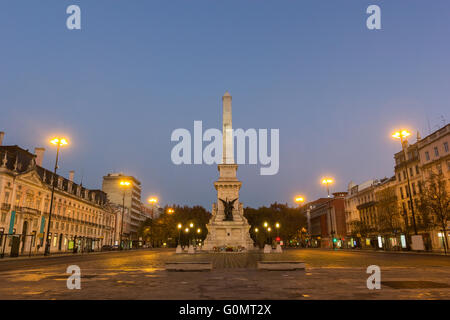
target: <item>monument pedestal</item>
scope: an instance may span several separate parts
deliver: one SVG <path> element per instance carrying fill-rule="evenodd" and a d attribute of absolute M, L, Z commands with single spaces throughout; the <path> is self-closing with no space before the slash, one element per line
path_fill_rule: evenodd
<path fill-rule="evenodd" d="M 237 165 L 233 164 L 221 164 L 218 167 L 220 174 L 219 180 L 214 183 L 218 195 L 218 199 L 217 203 L 213 203 L 212 210 L 212 216 L 209 223 L 206 226 L 209 231 L 204 243 L 204 250 L 211 250 L 222 247 L 232 247 L 236 249 L 240 247 L 247 250 L 251 250 L 255 247 L 249 233 L 250 226 L 243 214 L 243 205 L 239 200 L 239 190 L 242 184 L 236 177 Z M 226 202 L 231 203 L 232 209 L 230 209 L 232 216 L 230 221 L 225 211 Z"/>
<path fill-rule="evenodd" d="M 208 230 L 208 234 L 203 246 L 204 250 L 212 250 L 215 248 L 228 247 L 239 248 L 249 250 L 254 248 L 253 241 L 250 236 L 249 232 L 250 226 L 245 218 L 243 214 L 243 205 L 239 200 L 239 193 L 242 183 L 238 180 L 236 175 L 238 166 L 234 162 L 234 155 L 232 125 L 231 96 L 227 91 L 222 98 L 223 104 L 223 128 L 222 132 L 223 138 L 223 145 L 222 164 L 218 165 L 219 174 L 219 178 L 214 184 L 217 194 L 217 202 L 212 205 L 212 216 L 209 222 L 206 226 Z"/>

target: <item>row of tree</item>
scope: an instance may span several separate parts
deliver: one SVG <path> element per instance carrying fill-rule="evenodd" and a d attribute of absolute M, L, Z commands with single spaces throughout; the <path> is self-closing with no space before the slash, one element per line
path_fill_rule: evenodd
<path fill-rule="evenodd" d="M 164 213 L 154 219 L 148 219 L 139 227 L 139 235 L 145 241 L 155 247 L 163 245 L 165 243 L 169 246 L 176 246 L 180 241 L 182 245 L 186 245 L 191 242 L 205 239 L 207 234 L 206 224 L 210 221 L 211 213 L 201 206 L 173 206 L 174 212 L 170 214 L 167 206 Z M 285 204 L 274 203 L 268 207 L 261 207 L 257 209 L 248 207 L 244 209 L 244 215 L 251 226 L 250 231 L 251 236 L 257 245 L 263 246 L 264 243 L 272 241 L 278 236 L 288 244 L 290 240 L 297 242 L 306 232 L 306 217 L 302 214 L 298 208 L 292 208 Z M 177 228 L 180 223 L 182 228 Z M 263 226 L 267 222 L 267 228 Z M 278 222 L 279 228 L 275 227 Z M 271 232 L 267 231 L 270 226 Z M 192 228 L 189 226 L 193 224 Z"/>
<path fill-rule="evenodd" d="M 447 234 L 446 230 L 450 219 L 450 195 L 448 191 L 447 184 L 448 183 L 442 173 L 431 173 L 428 178 L 420 183 L 418 198 L 414 202 L 416 227 L 418 231 L 424 232 L 438 229 L 443 233 L 445 241 L 444 248 L 448 248 Z M 395 187 L 391 186 L 379 191 L 376 194 L 376 220 L 369 224 L 365 221 L 352 221 L 352 233 L 366 236 L 375 233 L 390 235 L 396 235 L 402 233 L 408 235 L 414 232 L 411 220 L 406 211 L 401 207 L 396 195 Z"/>

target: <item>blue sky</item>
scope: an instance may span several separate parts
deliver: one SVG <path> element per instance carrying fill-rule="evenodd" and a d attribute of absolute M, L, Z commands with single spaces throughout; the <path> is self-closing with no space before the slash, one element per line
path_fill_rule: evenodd
<path fill-rule="evenodd" d="M 425 135 L 449 118 L 450 84 L 449 2 L 445 0 L 425 1 L 331 1 L 249 1 L 245 0 L 209 1 L 124 1 L 2 0 L 0 14 L 0 130 L 6 132 L 5 144 L 17 144 L 32 151 L 36 145 L 47 147 L 44 165 L 51 169 L 55 152 L 46 142 L 53 134 L 62 133 L 70 139 L 71 145 L 62 151 L 60 172 L 67 176 L 69 170 L 76 170 L 75 180 L 93 188 L 100 188 L 102 176 L 111 171 L 122 171 L 136 176 L 143 183 L 143 197 L 158 195 L 163 203 L 200 204 L 209 209 L 215 200 L 214 180 L 218 177 L 217 167 L 204 165 L 176 166 L 170 161 L 171 133 L 176 128 L 193 129 L 193 120 L 202 120 L 205 128 L 221 128 L 221 97 L 227 89 L 233 95 L 233 126 L 241 128 L 280 128 L 280 170 L 276 176 L 259 176 L 259 165 L 239 166 L 238 176 L 242 181 L 241 202 L 256 207 L 276 201 L 292 203 L 293 195 L 301 193 L 311 200 L 327 193 L 319 182 L 322 175 L 332 175 L 336 181 L 333 191 L 344 191 L 349 181 L 359 182 L 393 174 L 393 153 L 399 150 L 399 143 L 390 139 L 392 130 L 405 127 Z M 66 27 L 66 7 L 72 4 L 80 5 L 82 13 L 82 31 L 69 31 Z M 371 31 L 366 28 L 366 7 L 378 3 L 382 13 L 382 30 Z"/>

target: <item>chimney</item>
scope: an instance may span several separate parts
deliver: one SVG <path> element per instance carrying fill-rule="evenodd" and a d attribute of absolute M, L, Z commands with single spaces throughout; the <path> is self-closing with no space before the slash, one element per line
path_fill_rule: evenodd
<path fill-rule="evenodd" d="M 42 166 L 43 158 L 44 156 L 45 148 L 35 148 L 34 152 L 36 156 L 36 165 L 43 167 Z"/>
<path fill-rule="evenodd" d="M 5 133 L 3 132 L 4 131 L 0 132 L 0 146 L 2 146 L 3 141 Z"/>
<path fill-rule="evenodd" d="M 74 179 L 74 170 L 71 170 L 69 173 L 69 179 L 72 183 Z"/>

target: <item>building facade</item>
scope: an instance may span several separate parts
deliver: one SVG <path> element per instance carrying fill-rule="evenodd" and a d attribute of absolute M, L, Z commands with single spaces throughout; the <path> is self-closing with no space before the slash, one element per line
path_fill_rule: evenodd
<path fill-rule="evenodd" d="M 348 192 L 338 192 L 333 194 L 333 198 L 321 198 L 306 205 L 307 209 L 307 218 L 309 215 L 309 230 L 311 241 L 311 246 L 316 247 L 331 248 L 342 247 L 345 240 L 346 234 L 345 207 L 345 198 Z"/>
<path fill-rule="evenodd" d="M 122 239 L 129 240 L 138 240 L 138 233 L 140 225 L 149 217 L 146 211 L 143 211 L 141 200 L 141 182 L 133 176 L 128 176 L 121 173 L 110 173 L 103 177 L 102 189 L 107 195 L 109 201 L 119 206 L 125 205 L 125 213 Z M 131 183 L 129 187 L 124 187 L 120 185 L 120 181 L 128 181 Z"/>
<path fill-rule="evenodd" d="M 90 251 L 100 249 L 102 245 L 109 245 L 113 243 L 116 220 L 116 213 L 107 202 L 106 194 L 100 190 L 92 190 L 75 183 L 71 171 L 69 179 L 55 174 L 41 166 L 45 150 L 37 147 L 34 154 L 17 146 L 0 146 L 0 199 L 1 203 L 0 212 L 0 251 L 1 255 L 15 254 L 18 246 L 19 254 L 30 254 L 43 253 L 46 242 L 52 184 L 55 184 L 53 207 L 50 228 L 51 252 L 80 251 Z"/>

